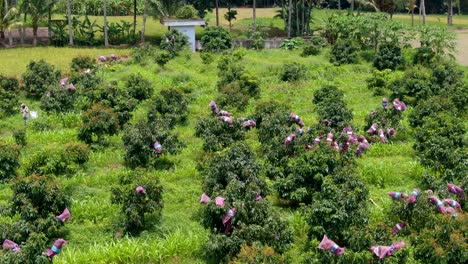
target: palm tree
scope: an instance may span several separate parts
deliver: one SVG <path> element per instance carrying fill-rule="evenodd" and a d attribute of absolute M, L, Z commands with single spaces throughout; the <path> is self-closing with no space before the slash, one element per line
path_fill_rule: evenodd
<path fill-rule="evenodd" d="M 426 19 L 425 4 L 425 0 L 421 0 L 420 2 L 420 6 L 419 11 L 420 19 L 421 21 L 421 14 L 422 16 L 423 24 L 426 24 Z"/>
<path fill-rule="evenodd" d="M 145 33 L 146 25 L 146 21 L 148 10 L 148 0 L 144 0 L 144 9 L 142 25 L 141 37 L 141 41 L 142 43 L 145 42 Z"/>
<path fill-rule="evenodd" d="M 216 26 L 220 27 L 219 26 L 219 0 L 215 0 L 216 10 Z"/>
<path fill-rule="evenodd" d="M 289 39 L 291 36 L 291 32 L 292 28 L 291 29 L 292 17 L 292 0 L 289 0 L 288 9 L 288 35 Z"/>
<path fill-rule="evenodd" d="M 37 33 L 39 25 L 38 26 L 39 22 L 40 21 L 47 17 L 49 12 L 49 1 L 47 0 L 30 0 L 25 3 L 26 5 L 27 13 L 30 13 L 33 31 L 33 45 L 36 46 L 37 44 Z"/>
<path fill-rule="evenodd" d="M 416 5 L 416 0 L 408 0 L 408 6 L 407 8 L 410 13 L 411 13 L 411 18 L 413 28 L 414 26 L 414 11 L 417 6 Z"/>
<path fill-rule="evenodd" d="M 253 18 L 254 30 L 255 32 L 257 28 L 256 21 L 256 0 L 253 0 Z"/>
<path fill-rule="evenodd" d="M 14 7 L 13 7 L 8 10 L 3 18 L 0 22 L 4 28 L 8 30 L 9 46 L 13 46 L 13 39 L 11 31 L 14 28 L 19 28 L 21 27 L 23 23 L 19 21 L 19 15 L 20 13 L 18 9 Z"/>
<path fill-rule="evenodd" d="M 109 45 L 108 37 L 108 33 L 107 28 L 108 30 L 107 21 L 107 1 L 105 0 L 103 0 L 103 7 L 104 25 L 104 38 L 105 46 L 108 47 Z"/>
<path fill-rule="evenodd" d="M 72 46 L 74 45 L 73 37 L 73 33 L 71 19 L 71 5 L 70 0 L 66 0 L 67 4 L 67 15 L 68 23 L 69 41 L 69 45 Z"/>
<path fill-rule="evenodd" d="M 447 1 L 448 11 L 448 16 L 447 18 L 448 26 L 453 26 L 453 0 L 449 0 Z"/>
<path fill-rule="evenodd" d="M 134 10 L 133 19 L 133 33 L 135 36 L 136 32 L 136 26 L 137 10 L 137 0 L 134 0 L 133 3 L 134 8 L 133 12 Z"/>

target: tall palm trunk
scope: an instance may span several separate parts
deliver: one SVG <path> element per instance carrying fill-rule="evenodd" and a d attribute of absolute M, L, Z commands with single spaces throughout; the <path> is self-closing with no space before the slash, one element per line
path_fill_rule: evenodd
<path fill-rule="evenodd" d="M 426 22 L 426 17 L 425 4 L 425 0 L 421 0 L 420 5 L 420 21 L 421 19 L 421 15 L 422 17 L 422 21 L 425 26 Z"/>
<path fill-rule="evenodd" d="M 257 28 L 256 19 L 256 0 L 253 0 L 253 18 L 254 30 L 255 32 Z"/>
<path fill-rule="evenodd" d="M 291 37 L 291 33 L 292 25 L 291 26 L 292 20 L 292 0 L 289 0 L 288 11 L 288 35 L 289 39 Z"/>
<path fill-rule="evenodd" d="M 51 24 L 52 16 L 52 6 L 53 5 L 49 4 L 48 11 L 48 34 L 49 44 L 52 36 Z"/>
<path fill-rule="evenodd" d="M 219 26 L 219 0 L 215 0 L 216 10 L 216 26 L 220 27 Z"/>
<path fill-rule="evenodd" d="M 341 10 L 341 0 L 338 0 L 338 9 Z"/>
<path fill-rule="evenodd" d="M 107 48 L 109 46 L 108 35 L 107 17 L 107 1 L 105 0 L 103 0 L 103 6 L 104 24 L 104 43 Z"/>
<path fill-rule="evenodd" d="M 145 42 L 145 37 L 146 21 L 148 9 L 148 0 L 144 0 L 144 9 L 142 25 L 141 37 L 141 41 L 142 43 Z"/>
<path fill-rule="evenodd" d="M 134 10 L 133 19 L 133 33 L 135 36 L 136 32 L 136 27 L 137 11 L 137 0 L 134 0 L 134 8 L 133 12 Z"/>
<path fill-rule="evenodd" d="M 354 12 L 354 0 L 351 0 L 351 11 Z"/>
<path fill-rule="evenodd" d="M 412 27 L 414 27 L 414 7 L 411 11 L 411 17 Z"/>
<path fill-rule="evenodd" d="M 74 45 L 73 37 L 73 33 L 71 19 L 71 5 L 70 1 L 72 0 L 67 0 L 67 13 L 68 25 L 69 41 L 69 45 L 72 46 Z"/>
<path fill-rule="evenodd" d="M 448 0 L 448 19 L 447 17 L 448 26 L 453 26 L 453 0 Z"/>
<path fill-rule="evenodd" d="M 0 19 L 3 19 L 6 15 L 8 11 L 8 1 L 6 0 L 4 0 L 4 8 L 3 13 L 4 14 L 0 13 Z M 7 29 L 5 28 L 0 28 L 0 38 L 3 39 L 5 38 L 5 32 L 3 32 Z"/>

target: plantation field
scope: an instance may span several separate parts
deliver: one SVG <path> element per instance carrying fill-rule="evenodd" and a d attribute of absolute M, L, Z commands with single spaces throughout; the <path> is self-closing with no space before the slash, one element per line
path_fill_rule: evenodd
<path fill-rule="evenodd" d="M 71 194 L 73 220 L 65 225 L 70 232 L 68 243 L 61 254 L 55 258 L 55 263 L 202 263 L 200 246 L 207 241 L 208 231 L 203 229 L 196 218 L 201 191 L 201 176 L 196 168 L 198 159 L 203 155 L 202 141 L 194 136 L 194 129 L 197 121 L 209 113 L 208 103 L 216 96 L 217 64 L 203 65 L 198 54 L 177 57 L 162 70 L 153 64 L 146 66 L 124 64 L 113 71 L 106 70 L 101 73 L 106 83 L 126 81 L 131 73 L 138 72 L 151 81 L 156 94 L 163 89 L 182 86 L 190 88 L 188 122 L 176 127 L 176 131 L 186 146 L 179 155 L 169 155 L 168 160 L 175 164 L 168 170 L 152 170 L 153 175 L 160 178 L 164 189 L 164 207 L 161 221 L 135 238 L 114 239 L 112 228 L 119 207 L 110 204 L 110 189 L 117 183 L 117 174 L 124 170 L 121 134 L 109 138 L 109 147 L 91 152 L 90 161 L 73 176 L 57 178 L 64 189 Z M 346 104 L 354 113 L 353 125 L 362 134 L 365 116 L 380 105 L 381 97 L 372 96 L 371 91 L 366 88 L 366 80 L 370 75 L 370 64 L 361 60 L 361 64 L 336 67 L 328 62 L 328 51 L 319 56 L 303 58 L 299 56 L 299 51 L 264 50 L 246 52 L 245 61 L 248 71 L 259 77 L 261 86 L 261 100 L 271 99 L 289 105 L 292 111 L 299 114 L 306 124 L 316 123 L 316 115 L 311 101 L 313 92 L 323 85 L 335 84 L 344 92 Z M 392 204 L 386 193 L 393 190 L 411 190 L 416 187 L 423 171 L 412 148 L 411 128 L 401 134 L 400 139 L 394 143 L 373 145 L 358 161 L 359 177 L 365 181 L 370 191 L 371 224 L 383 220 L 383 214 Z M 127 56 L 130 50 L 46 48 L 0 50 L 2 61 L 11 61 L 1 65 L 0 74 L 20 76 L 29 60 L 42 58 L 58 67 L 66 77 L 69 73 L 69 63 L 72 57 L 87 55 L 95 58 L 98 54 L 116 53 L 120 56 Z M 38 131 L 28 124 L 27 143 L 21 154 L 21 164 L 27 164 L 32 155 L 47 146 L 58 146 L 67 142 L 76 141 L 77 129 L 80 123 L 80 112 L 48 116 L 40 110 L 38 102 L 22 97 L 21 101 L 27 103 L 30 109 L 39 112 L 39 119 L 45 119 L 52 126 L 52 130 Z M 309 79 L 294 83 L 279 81 L 277 74 L 281 65 L 293 61 L 307 65 Z M 24 126 L 19 114 L 0 120 L 0 135 L 3 141 L 13 142 L 12 133 Z M 11 194 L 11 183 L 1 183 L 0 188 L 0 204 L 6 204 Z M 144 117 L 149 107 L 149 101 L 145 101 L 134 112 L 131 124 Z M 258 153 L 260 149 L 254 132 L 248 132 L 247 140 Z M 244 112 L 234 112 L 234 116 L 246 116 L 253 112 L 256 102 L 252 100 Z M 284 219 L 293 219 L 294 215 L 291 210 L 278 207 Z M 277 201 L 277 196 L 270 196 L 268 200 Z M 13 221 L 16 219 L 2 218 L 1 221 Z M 182 77 L 187 83 L 177 82 Z M 287 254 L 295 254 L 293 249 Z"/>

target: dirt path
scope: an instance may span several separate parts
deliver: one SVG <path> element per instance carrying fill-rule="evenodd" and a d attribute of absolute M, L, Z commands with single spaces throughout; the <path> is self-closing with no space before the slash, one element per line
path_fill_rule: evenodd
<path fill-rule="evenodd" d="M 459 63 L 463 65 L 468 66 L 468 30 L 464 29 L 466 30 L 458 30 L 456 31 L 457 35 L 457 52 L 456 57 Z"/>

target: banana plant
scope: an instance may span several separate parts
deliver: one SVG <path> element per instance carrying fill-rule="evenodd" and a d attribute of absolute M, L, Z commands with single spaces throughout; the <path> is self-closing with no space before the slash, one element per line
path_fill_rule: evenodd
<path fill-rule="evenodd" d="M 11 7 L 6 13 L 0 21 L 0 27 L 8 30 L 9 45 L 12 46 L 13 44 L 13 38 L 11 32 L 12 29 L 22 27 L 23 23 L 19 20 L 19 17 L 20 13 L 18 9 L 14 7 Z"/>

